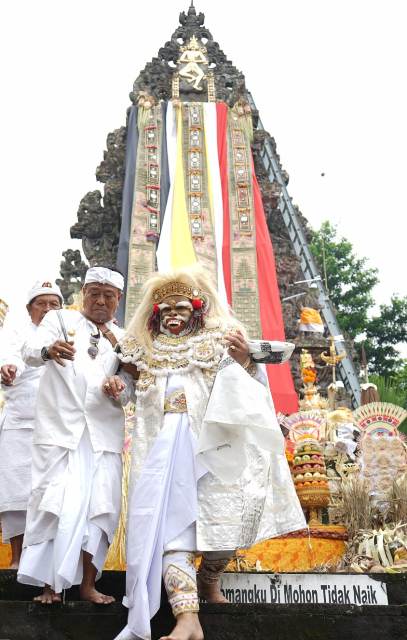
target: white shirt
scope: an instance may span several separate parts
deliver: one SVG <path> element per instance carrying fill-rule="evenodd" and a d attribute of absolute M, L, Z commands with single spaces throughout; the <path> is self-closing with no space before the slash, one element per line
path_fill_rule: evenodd
<path fill-rule="evenodd" d="M 44 362 L 41 356 L 41 350 L 44 346 L 49 347 L 57 340 L 64 340 L 63 334 L 57 312 L 49 311 L 41 323 L 34 337 L 23 346 L 23 358 L 28 365 L 46 368 L 41 380 L 38 394 L 34 440 L 35 444 L 55 445 L 75 450 L 87 425 L 94 451 L 107 451 L 121 453 L 123 444 L 125 419 L 121 403 L 106 397 L 102 390 L 102 384 L 107 377 L 115 374 L 120 362 L 109 341 L 100 334 L 98 345 L 99 352 L 94 360 L 89 356 L 90 336 L 98 333 L 97 327 L 79 312 L 71 310 L 61 310 L 61 315 L 67 332 L 76 332 L 69 339 L 74 341 L 76 351 L 74 361 L 65 360 L 65 368 L 53 361 Z M 117 339 L 125 332 L 110 321 L 107 325 Z"/>
<path fill-rule="evenodd" d="M 31 340 L 36 334 L 38 328 L 29 318 L 26 323 L 18 328 L 9 326 L 5 327 L 1 332 L 0 351 L 0 368 L 5 365 L 13 365 L 17 367 L 16 377 L 12 385 L 2 385 L 5 401 L 5 405 L 0 417 L 0 429 L 9 430 L 24 428 L 34 429 L 36 399 L 41 376 L 43 371 L 37 367 L 27 366 L 22 359 L 22 347 L 26 340 Z"/>

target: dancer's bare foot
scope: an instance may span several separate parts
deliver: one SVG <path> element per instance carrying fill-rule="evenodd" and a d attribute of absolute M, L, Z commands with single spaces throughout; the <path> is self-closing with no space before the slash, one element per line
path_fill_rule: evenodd
<path fill-rule="evenodd" d="M 162 636 L 159 640 L 204 640 L 203 630 L 202 630 L 197 613 L 182 613 L 177 616 L 176 621 L 176 625 L 172 632 L 167 636 Z"/>
<path fill-rule="evenodd" d="M 33 602 L 38 602 L 42 604 L 48 604 L 61 603 L 61 594 L 57 594 L 49 585 L 45 586 L 42 594 L 38 596 L 33 598 Z"/>
<path fill-rule="evenodd" d="M 115 602 L 115 597 L 107 595 L 98 592 L 94 586 L 86 585 L 81 584 L 80 589 L 80 596 L 81 600 L 87 601 L 92 603 L 97 604 L 107 605 Z"/>
<path fill-rule="evenodd" d="M 198 593 L 199 597 L 209 603 L 228 603 L 228 601 L 223 595 L 220 588 L 220 581 L 218 580 L 214 582 L 209 583 L 203 582 L 200 578 L 198 573 L 197 578 Z"/>

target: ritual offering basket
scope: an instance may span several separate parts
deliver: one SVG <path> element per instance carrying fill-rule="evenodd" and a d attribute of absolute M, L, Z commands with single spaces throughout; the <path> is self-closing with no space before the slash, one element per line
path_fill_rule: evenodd
<path fill-rule="evenodd" d="M 325 464 L 322 448 L 317 440 L 305 436 L 297 442 L 293 464 L 293 472 L 296 491 L 302 506 L 309 514 L 308 523 L 310 526 L 321 524 L 321 510 L 329 505 L 329 498 L 330 494 L 329 490 Z"/>

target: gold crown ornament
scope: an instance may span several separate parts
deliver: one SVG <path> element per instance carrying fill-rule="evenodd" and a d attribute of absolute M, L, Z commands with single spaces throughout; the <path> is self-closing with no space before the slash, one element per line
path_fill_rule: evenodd
<path fill-rule="evenodd" d="M 181 282 L 176 281 L 172 281 L 164 285 L 158 289 L 154 290 L 152 297 L 154 303 L 159 304 L 167 297 L 171 295 L 178 295 L 183 296 L 191 300 L 199 298 L 201 299 L 205 299 L 203 293 L 199 288 L 193 287 Z"/>

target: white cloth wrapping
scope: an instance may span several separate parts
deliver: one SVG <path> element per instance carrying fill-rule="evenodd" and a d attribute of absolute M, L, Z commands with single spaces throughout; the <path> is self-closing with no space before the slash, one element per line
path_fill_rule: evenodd
<path fill-rule="evenodd" d="M 23 360 L 22 349 L 25 342 L 34 339 L 39 328 L 28 319 L 21 327 L 15 327 L 8 324 L 1 330 L 0 345 L 0 368 L 5 365 L 13 365 L 17 367 L 16 378 L 11 386 L 1 385 L 4 394 L 5 404 L 0 417 L 0 429 L 9 430 L 34 428 L 36 402 L 39 385 L 43 370 L 36 367 L 26 365 Z"/>
<path fill-rule="evenodd" d="M 199 481 L 198 494 L 197 545 L 201 551 L 217 551 L 248 547 L 262 540 L 304 528 L 306 524 L 294 487 L 286 458 L 280 447 L 275 451 L 269 452 L 251 444 L 244 444 L 248 463 L 241 471 L 240 477 L 233 483 L 226 483 L 212 473 L 208 473 Z M 164 424 L 164 400 L 168 374 L 164 371 L 146 393 L 139 393 L 137 398 L 134 440 L 137 444 L 133 454 L 130 482 L 131 488 L 137 483 L 148 455 Z M 186 371 L 179 370 L 186 397 L 190 430 L 198 440 L 203 423 L 211 389 L 211 376 L 205 375 L 201 367 L 193 366 Z M 246 380 L 250 380 L 249 374 L 243 370 L 238 392 L 244 401 L 246 390 Z"/>
<path fill-rule="evenodd" d="M 124 286 L 124 279 L 122 274 L 116 271 L 112 270 L 108 268 L 98 266 L 94 266 L 89 268 L 86 273 L 85 278 L 85 285 L 90 283 L 107 284 L 113 286 L 123 292 Z"/>
<path fill-rule="evenodd" d="M 38 296 L 43 295 L 54 295 L 59 297 L 61 304 L 63 304 L 63 297 L 61 292 L 58 286 L 50 283 L 42 283 L 41 281 L 37 281 L 29 291 L 27 295 L 27 304 L 30 304 L 31 301 Z M 49 286 L 43 286 L 47 284 Z"/>
<path fill-rule="evenodd" d="M 2 512 L 1 517 L 2 539 L 4 544 L 9 543 L 11 539 L 20 535 L 24 534 L 26 523 L 26 513 L 25 509 L 20 511 L 12 511 Z"/>
<path fill-rule="evenodd" d="M 64 338 L 57 312 L 53 311 L 47 313 L 32 340 L 26 342 L 23 348 L 24 360 L 30 365 L 45 368 L 38 393 L 36 420 L 33 442 L 32 489 L 28 505 L 24 549 L 20 565 L 19 581 L 38 585 L 49 584 L 57 591 L 81 581 L 82 575 L 81 550 L 87 550 L 93 557 L 93 562 L 98 570 L 102 568 L 108 545 L 117 526 L 121 502 L 121 454 L 124 437 L 124 413 L 120 403 L 106 397 L 102 390 L 103 380 L 117 371 L 118 360 L 109 341 L 100 334 L 98 345 L 99 352 L 94 360 L 89 356 L 90 336 L 98 334 L 97 327 L 79 312 L 63 310 L 61 314 L 68 335 L 72 331 L 76 351 L 74 364 L 67 360 L 64 368 L 53 361 L 43 362 L 40 349 Z M 112 323 L 107 325 L 118 338 L 124 332 Z M 127 374 L 120 374 L 128 380 Z"/>
<path fill-rule="evenodd" d="M 312 323 L 300 323 L 299 326 L 299 331 L 304 332 L 316 333 L 320 333 L 323 334 L 324 332 L 324 325 L 319 323 L 314 323 L 310 322 Z"/>
<path fill-rule="evenodd" d="M 335 446 L 338 452 L 346 452 L 349 457 L 353 460 L 355 459 L 355 452 L 358 443 L 355 441 L 355 437 L 354 432 L 360 430 L 352 423 L 339 423 L 337 426 L 336 444 Z"/>
<path fill-rule="evenodd" d="M 64 340 L 60 323 L 56 311 L 49 311 L 41 323 L 33 339 L 26 342 L 23 348 L 23 355 L 27 365 L 45 368 L 38 393 L 34 443 L 58 446 L 73 449 L 77 447 L 86 425 L 87 426 L 94 451 L 109 451 L 118 453 L 122 451 L 124 436 L 124 413 L 119 403 L 103 394 L 102 385 L 105 378 L 115 374 L 119 361 L 109 341 L 101 335 L 98 344 L 99 353 L 94 360 L 89 356 L 90 336 L 98 333 L 97 327 L 79 312 L 71 310 L 61 310 L 61 315 L 67 332 L 74 331 L 73 339 L 76 350 L 74 364 L 67 360 L 64 367 L 53 361 L 44 362 L 41 356 L 41 347 L 48 347 L 57 340 Z M 123 334 L 123 330 L 110 322 L 106 325 L 118 339 Z M 125 404 L 128 397 L 125 392 L 121 399 Z M 128 374 L 119 374 L 129 382 Z M 127 388 L 133 387 L 131 381 Z"/>
<path fill-rule="evenodd" d="M 38 327 L 28 318 L 20 328 L 7 323 L 1 332 L 0 349 L 0 367 L 7 364 L 16 366 L 17 370 L 14 382 L 11 386 L 2 385 L 5 402 L 0 418 L 0 510 L 2 526 L 3 541 L 8 542 L 10 538 L 24 533 L 25 515 L 31 484 L 31 452 L 37 394 L 41 376 L 43 371 L 35 367 L 28 366 L 23 362 L 21 350 L 25 341 L 35 336 Z"/>
<path fill-rule="evenodd" d="M 165 413 L 163 427 L 149 453 L 140 476 L 129 496 L 129 513 L 127 529 L 127 557 L 126 596 L 122 602 L 129 608 L 128 626 L 117 638 L 138 637 L 146 640 L 151 638 L 150 620 L 160 607 L 162 567 L 164 549 L 196 551 L 196 533 L 193 525 L 196 521 L 198 512 L 197 495 L 197 485 L 200 478 L 207 472 L 195 458 L 196 440 L 189 427 L 188 417 L 186 413 Z M 167 395 L 181 386 L 182 378 L 174 374 L 168 377 Z M 133 451 L 136 456 L 137 438 L 133 438 Z"/>
<path fill-rule="evenodd" d="M 89 552 L 93 557 L 92 561 L 100 574 L 107 554 L 108 544 L 112 539 L 118 522 L 121 500 L 121 454 L 93 451 L 88 433 L 85 429 L 78 447 L 73 451 L 59 447 L 43 445 L 33 446 L 33 489 L 28 507 L 24 547 L 18 574 L 18 582 L 40 586 L 49 585 L 58 593 L 74 584 L 79 584 L 83 578 L 82 559 L 82 550 Z"/>
<path fill-rule="evenodd" d="M 284 440 L 276 416 L 269 388 L 248 375 L 236 361 L 226 355 L 221 362 L 210 396 L 198 442 L 198 452 L 208 470 L 224 482 L 233 484 L 241 475 L 243 470 L 248 464 L 246 444 L 251 444 L 275 454 L 283 454 L 285 449 Z"/>
<path fill-rule="evenodd" d="M 224 557 L 232 549 L 248 547 L 261 540 L 305 528 L 305 519 L 294 488 L 284 451 L 283 438 L 275 417 L 264 371 L 259 366 L 255 380 L 238 365 L 210 369 L 206 359 L 200 367 L 197 358 L 189 357 L 186 369 L 155 371 L 154 383 L 147 390 L 137 387 L 136 420 L 133 435 L 132 465 L 129 489 L 126 604 L 129 608 L 128 624 L 116 640 L 151 639 L 150 619 L 158 609 L 160 602 L 161 571 L 163 550 L 181 545 L 185 534 L 193 536 L 196 550 L 207 552 L 220 551 Z M 222 396 L 214 399 L 216 410 L 211 414 L 216 424 L 224 420 L 226 431 L 218 430 L 213 442 L 206 433 L 207 451 L 227 443 L 238 456 L 239 475 L 229 458 L 228 477 L 236 478 L 228 484 L 206 469 L 204 456 L 198 454 L 198 441 L 210 402 L 211 390 L 216 373 L 223 378 L 219 383 L 229 416 L 222 412 Z M 174 389 L 184 389 L 188 413 L 177 414 L 164 413 L 164 397 Z M 202 353 L 211 352 L 206 342 Z M 198 345 L 198 336 L 193 336 L 191 342 Z M 214 455 L 212 461 L 218 469 L 218 459 Z M 231 399 L 224 398 L 230 393 Z"/>
<path fill-rule="evenodd" d="M 31 486 L 31 468 L 32 446 L 32 429 L 21 429 L 0 431 L 0 515 L 4 512 L 26 510 Z"/>
<path fill-rule="evenodd" d="M 211 199 L 211 208 L 213 217 L 212 222 L 215 234 L 215 238 L 217 265 L 217 288 L 219 297 L 225 309 L 229 308 L 224 277 L 223 262 L 222 256 L 224 227 L 223 222 L 223 201 L 220 169 L 218 153 L 217 130 L 217 112 L 215 103 L 203 103 L 203 107 L 205 124 L 204 127 L 207 158 L 207 166 L 210 167 L 210 173 L 211 187 L 210 191 Z"/>

